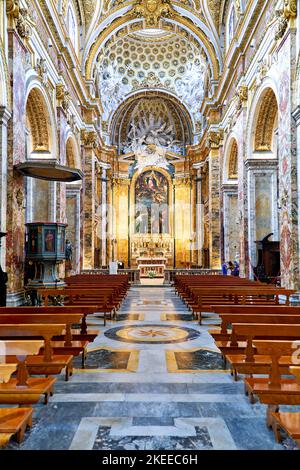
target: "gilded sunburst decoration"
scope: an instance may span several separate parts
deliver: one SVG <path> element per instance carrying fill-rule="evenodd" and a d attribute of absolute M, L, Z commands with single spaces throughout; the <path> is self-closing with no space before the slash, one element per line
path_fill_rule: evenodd
<path fill-rule="evenodd" d="M 132 14 L 135 17 L 140 18 L 144 18 L 147 26 L 150 27 L 157 27 L 160 19 L 163 17 L 171 18 L 175 12 L 171 4 L 170 0 L 138 0 L 133 7 Z"/>

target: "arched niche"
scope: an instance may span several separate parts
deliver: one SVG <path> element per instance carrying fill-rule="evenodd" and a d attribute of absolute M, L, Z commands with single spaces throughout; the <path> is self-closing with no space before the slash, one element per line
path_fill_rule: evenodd
<path fill-rule="evenodd" d="M 273 233 L 272 241 L 279 241 L 279 221 L 278 194 L 279 190 L 278 175 L 278 160 L 277 155 L 278 139 L 277 135 L 278 123 L 278 102 L 276 94 L 276 88 L 272 82 L 267 78 L 255 95 L 250 111 L 249 126 L 250 134 L 250 138 L 248 142 L 248 159 L 246 163 L 247 175 L 247 188 L 249 231 L 249 257 L 252 266 L 256 267 L 258 262 L 257 251 L 255 241 L 260 241 L 269 234 Z M 278 264 L 277 275 L 280 269 L 279 262 L 274 261 L 274 265 Z"/>
<path fill-rule="evenodd" d="M 53 118 L 49 112 L 49 102 L 46 97 L 44 91 L 38 87 L 33 87 L 28 94 L 26 105 L 26 116 L 27 140 L 27 158 L 54 158 L 57 156 L 52 154 L 55 147 L 53 135 Z"/>
<path fill-rule="evenodd" d="M 66 165 L 71 168 L 81 169 L 81 166 L 80 155 L 77 142 L 75 138 L 71 133 L 67 138 L 66 147 Z"/>
<path fill-rule="evenodd" d="M 228 161 L 227 172 L 227 178 L 230 180 L 236 180 L 237 183 L 238 175 L 238 147 L 237 143 L 235 139 L 233 139 L 231 143 Z"/>
<path fill-rule="evenodd" d="M 146 92 L 134 94 L 121 104 L 112 117 L 109 127 L 110 137 L 112 144 L 118 146 L 119 155 L 121 154 L 123 144 L 126 139 L 130 129 L 130 124 L 133 120 L 137 126 L 144 119 L 146 123 L 152 115 L 157 122 L 159 120 L 173 127 L 176 135 L 176 141 L 180 142 L 184 147 L 193 143 L 193 138 L 194 128 L 192 119 L 188 111 L 182 103 L 176 98 L 168 94 L 155 91 L 144 91 Z"/>
<path fill-rule="evenodd" d="M 256 113 L 256 117 L 254 137 L 254 152 L 270 152 L 275 153 L 276 149 L 276 139 L 275 132 L 278 126 L 278 106 L 275 94 L 272 88 L 267 88 L 262 94 Z"/>
<path fill-rule="evenodd" d="M 224 248 L 223 257 L 226 262 L 240 259 L 239 258 L 240 247 L 238 219 L 239 215 L 238 200 L 238 143 L 235 135 L 231 134 L 228 139 L 227 144 L 225 147 L 225 151 L 223 171 L 223 214 L 224 236 Z"/>
<path fill-rule="evenodd" d="M 51 107 L 49 101 L 45 92 L 37 86 L 32 86 L 28 93 L 26 105 L 26 126 L 27 140 L 26 138 L 27 147 L 26 151 L 27 155 L 27 159 L 39 159 L 39 160 L 52 158 L 56 156 L 56 132 L 54 126 L 54 117 L 51 113 Z M 26 178 L 26 216 L 27 222 L 36 221 L 48 221 L 54 218 L 55 190 L 55 184 L 47 181 L 33 178 Z"/>

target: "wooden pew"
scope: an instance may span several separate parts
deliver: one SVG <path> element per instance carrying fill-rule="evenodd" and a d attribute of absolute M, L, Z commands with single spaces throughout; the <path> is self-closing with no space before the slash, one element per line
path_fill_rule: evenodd
<path fill-rule="evenodd" d="M 69 353 L 67 354 L 53 355 L 53 346 L 55 347 L 56 342 L 51 340 L 57 338 L 64 338 L 69 351 L 72 341 L 72 335 L 71 326 L 74 321 L 81 318 L 81 314 L 66 314 L 62 315 L 46 314 L 26 314 L 24 313 L 20 315 L 16 314 L 10 315 L 0 315 L 0 326 L 4 326 L 4 331 L 7 324 L 16 325 L 22 324 L 41 325 L 40 331 L 35 330 L 36 336 L 31 339 L 37 339 L 41 335 L 45 342 L 45 347 L 41 349 L 45 354 L 42 356 L 32 356 L 27 358 L 27 366 L 30 374 L 37 375 L 55 375 L 60 373 L 65 368 L 65 378 L 67 382 L 73 370 L 73 354 Z M 13 357 L 8 359 L 8 361 L 14 361 Z M 57 326 L 55 331 L 53 325 Z M 1 327 L 0 329 L 0 339 L 1 337 Z"/>
<path fill-rule="evenodd" d="M 23 441 L 26 429 L 32 427 L 32 420 L 33 408 L 0 408 L 0 449 L 6 445 L 7 445 L 12 436 L 15 436 L 18 443 L 20 443 Z M 1 364 L 0 366 L 0 377 L 1 375 Z"/>
<path fill-rule="evenodd" d="M 201 325 L 203 311 L 204 312 L 214 312 L 213 306 L 219 304 L 236 305 L 240 304 L 243 305 L 248 304 L 252 305 L 261 304 L 279 304 L 279 295 L 285 295 L 288 303 L 289 301 L 289 297 L 293 291 L 288 291 L 284 289 L 271 288 L 269 287 L 265 288 L 259 287 L 260 288 L 246 287 L 220 287 L 200 288 L 191 289 L 193 300 L 187 301 L 188 307 L 192 310 L 194 315 L 199 317 L 199 321 Z"/>
<path fill-rule="evenodd" d="M 279 361 L 282 356 L 290 356 L 292 361 L 292 355 L 294 351 L 294 341 L 262 340 L 255 340 L 254 344 L 259 354 L 271 356 L 272 361 L 272 365 L 269 372 L 269 377 L 265 378 L 264 377 L 246 378 L 244 380 L 246 389 L 249 395 L 257 396 L 260 402 L 267 405 L 267 425 L 272 428 L 274 424 L 274 412 L 278 413 L 280 405 L 300 405 L 300 386 L 294 378 L 281 378 L 281 374 L 279 365 Z"/>
<path fill-rule="evenodd" d="M 26 428 L 32 426 L 32 415 L 33 411 L 32 408 L 0 408 L 0 448 L 4 447 L 9 441 L 11 437 L 15 435 L 18 443 L 20 443 L 23 441 Z M 18 364 L 4 364 L 0 363 L 0 384 L 9 382 L 11 375 L 17 370 Z"/>
<path fill-rule="evenodd" d="M 93 314 L 97 312 L 97 306 L 93 305 L 86 305 L 76 306 L 68 305 L 67 307 L 61 306 L 46 306 L 33 307 L 29 306 L 11 307 L 0 307 L 0 323 L 1 321 L 1 315 L 28 314 L 53 314 L 57 315 L 74 314 L 82 314 L 81 323 L 80 334 L 85 336 L 83 339 L 87 339 L 91 341 L 100 333 L 95 330 L 87 330 L 87 325 L 86 320 L 87 316 Z M 82 338 L 78 336 L 75 337 L 79 340 Z"/>
<path fill-rule="evenodd" d="M 69 289 L 44 289 L 38 290 L 38 293 L 43 300 L 46 308 L 51 303 L 51 299 L 60 297 L 64 298 L 63 302 L 65 307 L 72 306 L 81 306 L 90 305 L 96 307 L 96 315 L 103 314 L 104 321 L 104 325 L 106 325 L 106 319 L 108 314 L 112 320 L 112 315 L 115 314 L 120 305 L 120 301 L 112 299 L 112 291 L 105 290 L 105 292 L 98 291 L 98 289 L 90 289 L 82 288 L 78 286 L 77 288 Z"/>
<path fill-rule="evenodd" d="M 272 412 L 273 424 L 273 429 L 277 442 L 281 442 L 282 438 L 280 430 L 284 429 L 289 436 L 296 441 L 300 448 L 300 412 Z M 296 381 L 300 386 L 300 366 L 290 366 L 290 372 L 296 377 Z"/>
<path fill-rule="evenodd" d="M 55 375 L 60 374 L 63 369 L 65 369 L 65 378 L 67 382 L 73 370 L 73 355 L 53 355 L 53 351 L 51 343 L 51 339 L 57 334 L 65 331 L 65 325 L 58 322 L 56 317 L 50 318 L 47 316 L 39 316 L 32 318 L 32 316 L 20 316 L 14 315 L 6 317 L 0 317 L 0 339 L 14 339 L 20 337 L 19 328 L 22 332 L 22 325 L 34 326 L 34 330 L 28 328 L 28 330 L 24 338 L 35 340 L 42 338 L 44 341 L 40 351 L 44 354 L 31 355 L 27 356 L 26 363 L 29 374 L 34 375 Z M 17 359 L 15 355 L 6 355 L 6 364 L 14 364 Z M 13 332 L 10 331 L 13 325 Z M 53 324 L 50 324 L 52 319 Z"/>
<path fill-rule="evenodd" d="M 221 320 L 221 328 L 218 330 L 209 330 L 209 332 L 215 341 L 229 341 L 231 333 L 232 332 L 228 329 L 230 324 L 236 323 L 277 324 L 300 324 L 300 310 L 299 313 L 294 315 L 290 314 L 270 314 L 272 313 L 264 314 L 248 313 L 246 314 L 237 312 L 233 313 L 219 313 Z M 253 307 L 254 312 L 256 307 Z"/>
<path fill-rule="evenodd" d="M 300 314 L 300 306 L 274 305 L 211 305 L 215 313 L 222 313 L 227 314 L 225 313 L 234 314 L 234 313 L 241 314 L 249 314 L 253 313 L 258 314 L 290 314 L 295 315 Z"/>
<path fill-rule="evenodd" d="M 217 341 L 216 345 L 221 352 L 223 357 L 230 363 L 235 380 L 237 377 L 237 372 L 247 374 L 256 373 L 250 371 L 251 367 L 255 369 L 254 355 L 257 353 L 253 344 L 253 338 L 272 339 L 298 339 L 300 336 L 300 324 L 294 324 L 242 324 L 234 323 L 232 326 L 232 332 L 230 337 L 230 341 Z M 260 365 L 258 363 L 256 370 L 262 370 L 266 366 L 266 362 Z M 258 372 L 262 374 L 266 372 Z"/>
<path fill-rule="evenodd" d="M 27 340 L 15 341 L 4 341 L 6 355 L 11 356 L 13 355 L 17 357 L 18 361 L 16 378 L 11 378 L 7 383 L 0 383 L 0 404 L 7 404 L 30 405 L 37 403 L 43 394 L 45 398 L 44 404 L 48 403 L 49 395 L 53 395 L 53 390 L 56 379 L 54 378 L 35 378 L 29 377 L 26 365 L 26 359 L 28 355 L 38 354 L 43 344 L 43 341 L 35 340 L 25 341 Z M 25 337 L 32 330 L 32 326 L 25 325 L 25 326 L 18 325 L 19 327 L 17 333 L 21 334 L 22 330 Z M 16 325 L 12 325 L 9 333 L 11 334 Z"/>

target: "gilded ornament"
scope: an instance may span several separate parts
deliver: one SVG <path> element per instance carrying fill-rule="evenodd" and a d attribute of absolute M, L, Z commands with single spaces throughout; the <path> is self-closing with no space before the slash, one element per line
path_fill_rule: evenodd
<path fill-rule="evenodd" d="M 70 104 L 70 94 L 66 89 L 64 85 L 60 83 L 56 85 L 56 99 L 57 99 L 60 106 L 66 111 L 68 111 Z"/>
<path fill-rule="evenodd" d="M 221 139 L 222 141 L 222 136 L 220 131 L 211 131 L 208 133 L 207 140 L 207 146 L 212 149 L 216 149 L 220 147 Z"/>
<path fill-rule="evenodd" d="M 152 27 L 157 27 L 159 22 L 162 17 L 166 17 L 169 18 L 173 17 L 175 12 L 171 4 L 170 0 L 138 0 L 133 7 L 131 14 L 137 18 L 144 18 L 147 26 Z"/>
<path fill-rule="evenodd" d="M 46 60 L 42 58 L 38 58 L 37 61 L 37 63 L 35 69 L 41 79 L 43 84 L 46 85 L 48 81 L 48 70 L 46 62 Z"/>
<path fill-rule="evenodd" d="M 284 35 L 288 26 L 288 20 L 282 11 L 276 11 L 276 15 L 277 19 L 276 22 L 275 35 L 275 39 L 276 41 L 282 38 Z"/>
<path fill-rule="evenodd" d="M 22 205 L 23 207 L 24 195 L 21 189 L 18 189 L 18 190 L 15 195 L 18 208 L 21 209 Z"/>
<path fill-rule="evenodd" d="M 240 110 L 244 104 L 248 101 L 248 88 L 246 85 L 242 85 L 238 90 L 236 95 L 237 97 L 237 104 L 236 106 L 237 110 Z"/>
<path fill-rule="evenodd" d="M 6 3 L 6 12 L 8 16 L 14 18 L 18 18 L 20 9 L 19 0 L 7 0 Z"/>
<path fill-rule="evenodd" d="M 30 19 L 28 14 L 28 10 L 24 8 L 20 8 L 19 11 L 19 16 L 17 17 L 16 24 L 16 28 L 21 38 L 26 39 L 30 37 L 32 33 L 32 29 L 33 23 Z"/>
<path fill-rule="evenodd" d="M 83 130 L 81 133 L 81 138 L 82 142 L 85 147 L 90 147 L 95 148 L 97 147 L 98 139 L 97 133 L 94 131 L 89 131 Z"/>
<path fill-rule="evenodd" d="M 285 18 L 289 19 L 292 18 L 296 18 L 297 14 L 297 0 L 285 0 L 284 3 L 284 7 L 283 11 Z"/>

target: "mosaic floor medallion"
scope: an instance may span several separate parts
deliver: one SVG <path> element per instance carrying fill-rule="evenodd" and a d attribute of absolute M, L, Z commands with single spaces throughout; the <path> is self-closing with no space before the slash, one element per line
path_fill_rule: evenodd
<path fill-rule="evenodd" d="M 200 336 L 200 332 L 190 328 L 175 326 L 149 325 L 134 325 L 132 326 L 128 326 L 113 328 L 105 332 L 105 336 L 111 339 L 124 342 L 133 343 L 149 343 L 162 344 L 186 342 L 197 338 Z"/>

